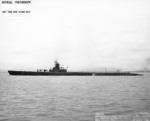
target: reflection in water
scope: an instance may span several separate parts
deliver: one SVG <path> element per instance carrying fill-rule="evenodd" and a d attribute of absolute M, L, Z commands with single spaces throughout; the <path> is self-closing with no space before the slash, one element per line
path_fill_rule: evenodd
<path fill-rule="evenodd" d="M 79 76 L 67 77 L 63 76 L 56 77 L 54 76 L 10 76 L 6 73 L 1 73 L 0 76 L 0 121 L 61 121 L 90 121 L 95 119 L 95 113 L 107 112 L 116 113 L 121 112 L 126 113 L 124 112 L 129 112 L 150 111 L 150 74 L 145 74 L 145 76 L 127 77 L 122 76 L 118 77 L 92 76 L 87 77 Z"/>

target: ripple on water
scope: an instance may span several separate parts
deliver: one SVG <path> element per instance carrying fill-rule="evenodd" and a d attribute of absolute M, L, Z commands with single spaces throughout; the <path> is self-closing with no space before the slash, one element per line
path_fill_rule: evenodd
<path fill-rule="evenodd" d="M 7 118 L 3 119 L 0 119 L 0 121 L 32 121 L 30 119 L 24 118 Z"/>
<path fill-rule="evenodd" d="M 144 78 L 134 77 L 39 77 L 25 76 L 27 77 L 21 76 L 11 76 L 5 75 L 7 76 L 3 76 L 3 80 L 1 80 L 2 77 L 0 76 L 0 121 L 90 121 L 94 121 L 95 113 L 100 112 L 110 111 L 110 114 L 116 115 L 120 114 L 131 113 L 135 111 L 139 111 L 144 110 L 150 111 L 150 101 L 149 97 L 150 89 L 149 76 L 144 76 Z"/>

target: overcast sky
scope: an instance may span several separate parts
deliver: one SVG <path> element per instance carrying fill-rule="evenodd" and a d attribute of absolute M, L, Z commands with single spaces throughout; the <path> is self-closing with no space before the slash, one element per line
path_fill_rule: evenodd
<path fill-rule="evenodd" d="M 58 59 L 61 65 L 65 67 L 69 66 L 69 70 L 74 70 L 94 69 L 100 69 L 105 68 L 109 69 L 113 68 L 125 70 L 146 69 L 150 69 L 150 0 L 37 0 L 32 2 L 30 14 L 4 14 L 0 13 L 0 69 L 5 70 L 11 69 L 12 70 L 24 70 L 42 68 L 48 68 L 54 65 L 53 60 Z"/>

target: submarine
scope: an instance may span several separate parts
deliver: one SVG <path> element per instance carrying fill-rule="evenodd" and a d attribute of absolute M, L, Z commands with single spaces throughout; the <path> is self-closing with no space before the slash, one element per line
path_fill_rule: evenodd
<path fill-rule="evenodd" d="M 55 64 L 53 68 L 48 70 L 46 69 L 37 69 L 37 71 L 20 71 L 8 70 L 9 75 L 20 76 L 18 75 L 23 76 L 143 76 L 142 74 L 127 72 L 68 72 L 67 69 L 66 69 L 62 67 L 60 67 L 60 65 L 58 61 L 57 60 L 53 62 L 55 63 Z"/>

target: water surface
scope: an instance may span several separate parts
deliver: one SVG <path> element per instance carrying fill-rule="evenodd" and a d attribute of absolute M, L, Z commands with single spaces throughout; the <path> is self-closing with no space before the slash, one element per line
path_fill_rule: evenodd
<path fill-rule="evenodd" d="M 65 76 L 9 76 L 8 73 L 0 73 L 0 121 L 94 121 L 95 117 L 95 113 L 100 112 L 111 112 L 115 114 L 119 113 L 134 112 L 150 112 L 150 74 L 147 73 L 142 76 Z"/>

